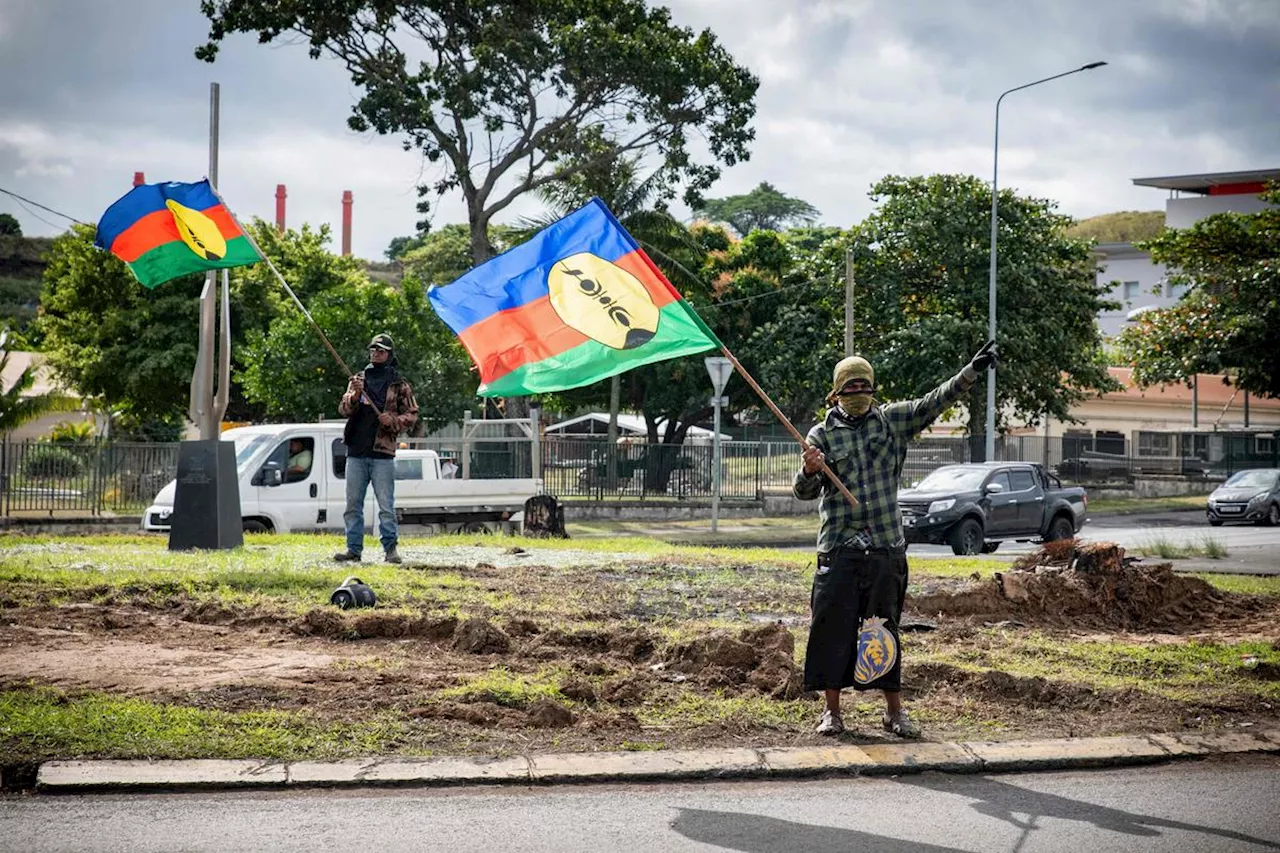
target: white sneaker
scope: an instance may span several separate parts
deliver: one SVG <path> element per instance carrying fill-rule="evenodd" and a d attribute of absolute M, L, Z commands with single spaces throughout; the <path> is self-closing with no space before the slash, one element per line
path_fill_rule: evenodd
<path fill-rule="evenodd" d="M 905 708 L 892 715 L 885 713 L 882 720 L 884 729 L 889 732 L 903 738 L 910 739 L 920 738 L 922 733 L 919 725 L 910 719 Z"/>
<path fill-rule="evenodd" d="M 817 734 L 828 735 L 837 735 L 843 733 L 845 729 L 840 713 L 837 711 L 825 710 L 822 715 L 820 721 L 815 730 Z"/>

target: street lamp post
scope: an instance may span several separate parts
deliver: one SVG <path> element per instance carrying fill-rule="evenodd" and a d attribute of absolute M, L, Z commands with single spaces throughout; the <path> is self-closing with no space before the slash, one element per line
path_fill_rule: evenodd
<path fill-rule="evenodd" d="M 1099 61 L 1007 90 L 1000 95 L 996 103 L 993 163 L 989 279 L 988 340 L 996 339 L 996 290 L 998 211 L 998 152 L 1000 103 L 1006 95 L 1063 77 L 1104 66 L 1107 62 Z M 996 417 L 995 364 L 988 368 L 986 419 L 985 459 L 990 462 L 995 456 Z"/>

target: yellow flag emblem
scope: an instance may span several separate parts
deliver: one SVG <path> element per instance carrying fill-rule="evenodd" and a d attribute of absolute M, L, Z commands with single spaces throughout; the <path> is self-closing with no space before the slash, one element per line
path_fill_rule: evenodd
<path fill-rule="evenodd" d="M 226 242 L 216 224 L 211 219 L 200 212 L 184 206 L 168 198 L 165 203 L 173 216 L 180 236 L 190 250 L 200 257 L 207 260 L 219 260 L 226 256 L 227 249 Z"/>
<path fill-rule="evenodd" d="M 548 288 L 551 306 L 566 324 L 587 336 L 614 349 L 631 349 L 644 345 L 655 336 L 660 320 L 659 309 L 642 283 L 633 274 L 594 254 L 582 252 L 556 262 L 548 274 Z"/>
<path fill-rule="evenodd" d="M 864 619 L 859 633 L 854 678 L 858 684 L 867 685 L 884 676 L 892 670 L 898 658 L 898 644 L 893 634 L 885 624 L 885 619 L 878 617 Z"/>

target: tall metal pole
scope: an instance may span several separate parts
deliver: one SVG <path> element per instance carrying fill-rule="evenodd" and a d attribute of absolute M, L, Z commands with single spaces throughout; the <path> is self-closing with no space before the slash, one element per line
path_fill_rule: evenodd
<path fill-rule="evenodd" d="M 200 322 L 197 357 L 191 390 L 190 415 L 198 430 L 200 440 L 216 439 L 218 435 L 217 427 L 220 416 L 214 416 L 214 355 L 216 320 L 216 305 L 217 271 L 206 272 L 206 280 L 200 296 Z M 216 188 L 218 179 L 219 83 L 210 83 L 209 144 L 209 164 L 208 177 L 212 185 Z"/>
<path fill-rule="evenodd" d="M 1192 386 L 1192 429 L 1198 429 L 1198 374 L 1193 375 Z"/>
<path fill-rule="evenodd" d="M 217 271 L 208 271 L 201 295 L 197 360 L 191 387 L 191 414 L 199 432 L 199 440 L 180 442 L 176 483 L 169 541 L 169 550 L 239 548 L 243 543 L 242 519 L 234 444 L 219 440 L 219 426 L 229 395 L 230 339 L 229 328 L 229 283 L 226 271 L 222 269 L 222 327 L 221 360 L 216 364 L 219 377 L 218 396 L 214 396 L 215 338 L 217 330 Z M 210 89 L 209 183 L 216 195 L 218 171 L 219 85 L 212 82 Z"/>
<path fill-rule="evenodd" d="M 717 394 L 714 400 L 712 486 L 712 510 L 711 529 L 712 533 L 718 532 L 718 519 L 721 490 L 721 413 L 723 396 Z"/>
<path fill-rule="evenodd" d="M 845 315 L 844 346 L 845 357 L 854 356 L 854 337 L 853 333 L 854 315 L 854 267 L 853 254 L 851 250 L 846 250 L 846 257 Z"/>
<path fill-rule="evenodd" d="M 996 314 L 997 294 L 998 181 L 998 151 L 1000 106 L 1003 99 L 1008 94 L 1070 75 L 1104 66 L 1107 62 L 1099 61 L 1007 90 L 1000 95 L 996 102 L 993 153 L 993 166 L 988 297 L 989 301 L 988 322 L 988 340 L 995 340 L 997 328 Z M 993 363 L 988 369 L 987 388 L 985 459 L 990 462 L 995 456 L 996 414 L 996 369 Z"/>
<path fill-rule="evenodd" d="M 612 492 L 617 487 L 618 417 L 620 410 L 620 375 L 616 374 L 611 379 L 609 420 L 607 428 L 606 469 L 605 485 Z"/>

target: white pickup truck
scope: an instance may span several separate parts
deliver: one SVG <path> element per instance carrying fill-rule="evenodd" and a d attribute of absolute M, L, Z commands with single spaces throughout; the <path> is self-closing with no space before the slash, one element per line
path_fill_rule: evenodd
<path fill-rule="evenodd" d="M 338 532 L 344 528 L 346 448 L 342 440 L 343 422 L 322 422 L 311 424 L 278 424 L 243 427 L 224 431 L 221 439 L 234 442 L 243 527 L 246 532 Z M 470 532 L 493 531 L 522 523 L 525 501 L 541 492 L 537 479 L 457 479 L 452 476 L 455 466 L 446 461 L 443 472 L 440 456 L 433 450 L 402 449 L 397 452 L 395 497 L 397 516 L 403 525 L 427 525 L 431 532 Z M 145 531 L 169 532 L 176 493 L 176 481 L 172 481 L 161 490 L 143 515 L 142 526 Z M 364 517 L 367 530 L 375 528 L 377 520 L 372 486 L 367 493 Z"/>

